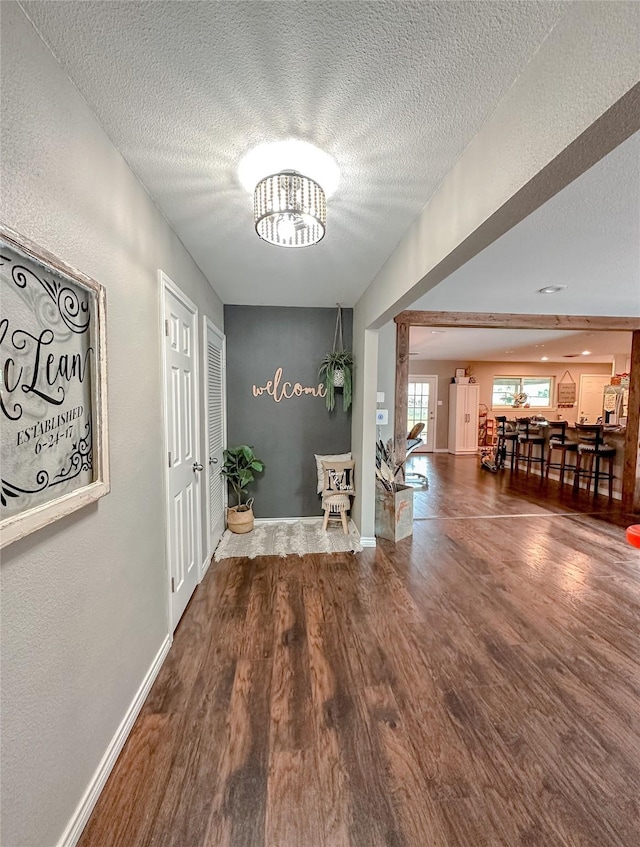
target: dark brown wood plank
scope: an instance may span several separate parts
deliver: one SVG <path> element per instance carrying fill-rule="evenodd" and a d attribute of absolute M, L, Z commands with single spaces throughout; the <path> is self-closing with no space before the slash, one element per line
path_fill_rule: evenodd
<path fill-rule="evenodd" d="M 415 523 L 414 536 L 396 545 L 385 542 L 360 554 L 227 560 L 213 565 L 192 599 L 167 658 L 79 843 L 83 847 L 452 847 L 638 847 L 640 833 L 640 553 L 625 543 L 624 528 L 629 519 L 620 506 L 581 497 L 570 511 L 557 484 L 540 489 L 505 475 L 485 475 L 473 461 L 438 453 L 427 458 L 430 488 L 415 493 L 426 518 Z"/>
<path fill-rule="evenodd" d="M 535 314 L 459 312 L 406 310 L 397 315 L 394 319 L 398 325 L 485 328 L 524 329 L 562 329 L 580 331 L 634 331 L 640 329 L 640 318 L 632 317 L 604 316 L 554 315 Z"/>

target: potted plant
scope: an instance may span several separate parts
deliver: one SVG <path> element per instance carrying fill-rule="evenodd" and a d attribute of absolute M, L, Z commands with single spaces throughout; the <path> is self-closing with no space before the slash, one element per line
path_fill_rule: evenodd
<path fill-rule="evenodd" d="M 344 412 L 348 410 L 352 401 L 352 377 L 353 357 L 351 352 L 343 350 L 326 354 L 322 361 L 319 372 L 319 376 L 322 380 L 326 390 L 326 407 L 330 412 L 335 408 L 335 388 L 342 388 Z"/>
<path fill-rule="evenodd" d="M 234 492 L 237 504 L 227 509 L 227 526 L 232 532 L 240 534 L 252 531 L 254 526 L 254 516 L 252 508 L 253 498 L 245 499 L 247 495 L 246 487 L 255 480 L 254 473 L 264 472 L 265 464 L 255 456 L 251 447 L 244 445 L 236 447 L 224 450 L 224 462 L 221 473 L 228 481 Z"/>
<path fill-rule="evenodd" d="M 392 438 L 385 444 L 380 440 L 376 443 L 376 474 L 377 480 L 375 496 L 375 535 L 382 538 L 395 542 L 411 535 L 413 531 L 413 487 L 404 484 L 404 461 L 397 461 Z"/>
<path fill-rule="evenodd" d="M 352 383 L 353 355 L 351 351 L 344 350 L 342 329 L 341 308 L 339 305 L 332 351 L 323 358 L 319 372 L 319 376 L 323 381 L 326 392 L 326 407 L 331 412 L 335 406 L 335 389 L 342 389 L 343 395 L 343 409 L 347 412 L 352 402 Z"/>

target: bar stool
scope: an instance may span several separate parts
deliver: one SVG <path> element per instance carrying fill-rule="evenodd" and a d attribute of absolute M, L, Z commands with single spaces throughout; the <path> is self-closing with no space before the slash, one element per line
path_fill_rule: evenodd
<path fill-rule="evenodd" d="M 574 492 L 578 492 L 581 478 L 586 479 L 586 491 L 590 493 L 592 478 L 594 482 L 594 498 L 598 493 L 599 482 L 601 478 L 608 480 L 608 496 L 611 501 L 613 494 L 613 463 L 617 448 L 604 442 L 603 425 L 576 424 L 576 430 L 578 434 L 577 456 L 576 467 L 574 473 Z M 602 471 L 600 465 L 601 461 L 608 461 L 607 472 Z"/>
<path fill-rule="evenodd" d="M 545 436 L 541 434 L 539 425 L 528 417 L 524 418 L 516 418 L 518 433 L 518 450 L 516 460 L 516 470 L 520 461 L 526 461 L 527 465 L 527 476 L 529 475 L 532 464 L 540 464 L 541 472 L 541 482 L 544 475 L 545 455 L 544 457 Z M 539 453 L 537 456 L 533 454 L 533 447 L 539 447 Z M 525 452 L 521 452 L 521 448 L 525 448 Z"/>
<path fill-rule="evenodd" d="M 566 432 L 568 425 L 567 421 L 550 422 L 549 430 L 548 452 L 545 479 L 548 479 L 549 472 L 550 468 L 556 469 L 560 471 L 559 481 L 562 486 L 564 483 L 565 470 L 575 473 L 576 460 L 573 464 L 566 465 L 567 453 L 573 454 L 577 453 L 578 446 L 577 442 L 569 441 Z M 552 461 L 553 451 L 559 451 L 561 454 L 561 461 Z"/>
<path fill-rule="evenodd" d="M 514 465 L 517 452 L 517 445 L 518 435 L 517 431 L 508 429 L 507 416 L 496 416 L 497 432 L 498 439 L 504 441 L 505 451 L 505 461 L 507 456 L 510 457 L 510 469 L 514 471 Z M 510 450 L 507 452 L 507 445 L 510 445 Z"/>

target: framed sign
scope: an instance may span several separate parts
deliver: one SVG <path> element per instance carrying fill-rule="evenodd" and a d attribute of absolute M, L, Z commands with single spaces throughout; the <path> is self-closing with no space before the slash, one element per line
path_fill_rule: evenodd
<path fill-rule="evenodd" d="M 9 229 L 0 225 L 0 417 L 1 421 L 0 546 L 4 546 L 106 495 L 109 491 L 106 363 L 105 288 Z"/>
<path fill-rule="evenodd" d="M 577 393 L 576 388 L 576 384 L 573 380 L 568 370 L 562 375 L 562 380 L 566 377 L 568 377 L 568 381 L 559 381 L 557 385 L 557 404 L 559 408 L 572 408 L 576 402 L 576 397 Z"/>

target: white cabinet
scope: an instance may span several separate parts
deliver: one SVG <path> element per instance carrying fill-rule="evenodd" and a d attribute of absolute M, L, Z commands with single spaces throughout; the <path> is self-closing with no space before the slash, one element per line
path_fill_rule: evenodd
<path fill-rule="evenodd" d="M 479 384 L 451 384 L 449 394 L 449 413 L 448 452 L 456 454 L 476 453 L 478 446 Z"/>

